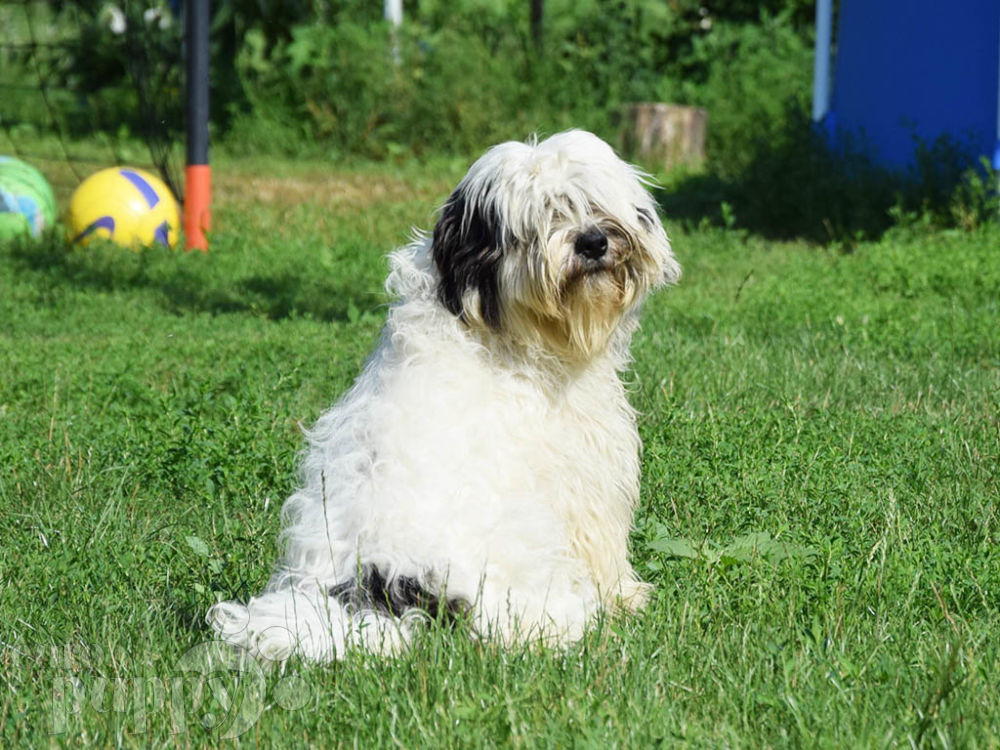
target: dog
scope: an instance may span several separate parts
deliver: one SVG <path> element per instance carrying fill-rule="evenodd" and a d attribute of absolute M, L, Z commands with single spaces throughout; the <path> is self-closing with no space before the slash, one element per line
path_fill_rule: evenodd
<path fill-rule="evenodd" d="M 507 645 L 532 641 L 557 646 L 578 641 L 599 611 L 638 610 L 647 601 L 649 585 L 642 583 L 628 561 L 628 541 L 639 492 L 640 438 L 620 373 L 630 365 L 629 347 L 642 301 L 653 289 L 678 280 L 680 272 L 643 172 L 619 159 L 609 145 L 589 132 L 571 130 L 537 141 L 501 143 L 476 161 L 443 206 L 433 231 L 391 254 L 387 288 L 394 298 L 378 345 L 350 390 L 307 431 L 308 449 L 301 464 L 302 486 L 283 505 L 282 558 L 265 591 L 245 604 L 224 601 L 211 608 L 207 619 L 221 637 L 259 656 L 281 662 L 294 654 L 315 662 L 333 661 L 354 647 L 382 654 L 397 654 L 429 620 L 465 618 L 474 637 Z"/>

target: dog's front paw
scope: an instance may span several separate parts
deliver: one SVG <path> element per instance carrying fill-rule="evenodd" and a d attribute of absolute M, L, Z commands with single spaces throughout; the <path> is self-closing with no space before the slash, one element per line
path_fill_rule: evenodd
<path fill-rule="evenodd" d="M 621 608 L 625 610 L 634 612 L 644 608 L 648 601 L 653 588 L 652 584 L 636 580 L 626 580 L 622 582 L 618 598 L 618 603 Z"/>
<path fill-rule="evenodd" d="M 247 651 L 250 655 L 274 662 L 284 662 L 296 652 L 306 658 L 329 660 L 336 657 L 338 644 L 333 636 L 336 632 L 322 616 L 323 612 L 306 596 L 297 597 L 290 591 L 268 593 L 254 598 L 246 606 L 237 602 L 219 602 L 208 611 L 207 620 L 220 638 Z"/>

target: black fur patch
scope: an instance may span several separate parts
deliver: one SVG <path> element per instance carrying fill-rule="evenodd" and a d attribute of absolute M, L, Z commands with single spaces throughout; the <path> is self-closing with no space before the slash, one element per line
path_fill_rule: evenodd
<path fill-rule="evenodd" d="M 401 576 L 388 580 L 381 571 L 371 565 L 363 565 L 357 580 L 338 584 L 329 589 L 329 595 L 342 603 L 345 607 L 355 610 L 373 610 L 400 618 L 407 610 L 418 609 L 423 610 L 434 620 L 443 619 L 450 622 L 467 609 L 467 604 L 461 599 L 445 600 L 427 591 L 413 577 Z"/>
<path fill-rule="evenodd" d="M 478 290 L 481 317 L 492 328 L 499 329 L 501 325 L 501 308 L 499 284 L 499 268 L 502 256 L 504 230 L 494 207 L 469 204 L 461 190 L 456 190 L 448 200 L 435 227 L 432 242 L 432 255 L 441 278 L 438 293 L 441 303 L 453 314 L 463 317 L 462 297 L 470 289 Z"/>
<path fill-rule="evenodd" d="M 651 231 L 655 225 L 656 218 L 647 209 L 639 207 L 637 211 L 640 222 L 647 231 Z"/>

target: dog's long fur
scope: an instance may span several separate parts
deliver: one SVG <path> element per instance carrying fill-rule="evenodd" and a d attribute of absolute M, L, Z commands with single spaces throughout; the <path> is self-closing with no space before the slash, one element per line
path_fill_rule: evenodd
<path fill-rule="evenodd" d="M 479 159 L 446 202 L 433 233 L 393 253 L 387 287 L 398 301 L 390 308 L 381 340 L 355 384 L 309 431 L 300 489 L 288 499 L 283 510 L 282 559 L 265 592 L 244 606 L 230 601 L 213 606 L 208 619 L 223 637 L 273 660 L 296 654 L 320 662 L 340 658 L 350 646 L 390 653 L 402 648 L 425 617 L 468 616 L 476 636 L 508 643 L 529 639 L 562 644 L 579 638 L 598 608 L 640 608 L 648 594 L 627 560 L 627 540 L 638 495 L 640 442 L 619 372 L 627 366 L 640 303 L 651 289 L 677 279 L 680 272 L 640 172 L 618 159 L 607 144 L 587 132 L 569 131 L 540 142 L 500 144 Z"/>

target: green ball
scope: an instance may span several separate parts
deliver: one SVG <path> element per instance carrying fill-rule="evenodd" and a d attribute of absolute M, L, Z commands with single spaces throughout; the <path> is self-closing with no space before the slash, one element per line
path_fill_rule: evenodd
<path fill-rule="evenodd" d="M 42 174 L 35 168 L 23 161 L 12 157 L 0 156 L 0 241 L 27 234 L 37 237 L 45 230 L 54 226 L 56 217 L 56 202 L 51 188 Z"/>

